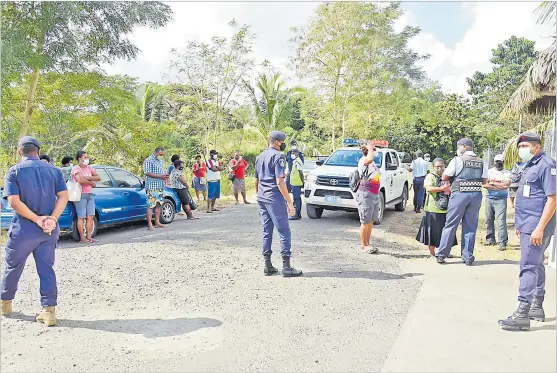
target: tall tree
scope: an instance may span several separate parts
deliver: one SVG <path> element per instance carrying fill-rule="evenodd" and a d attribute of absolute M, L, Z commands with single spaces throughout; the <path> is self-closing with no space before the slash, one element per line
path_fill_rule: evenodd
<path fill-rule="evenodd" d="M 35 105 L 35 97 L 41 73 L 53 71 L 58 72 L 88 70 L 92 66 L 113 61 L 118 58 L 131 59 L 136 57 L 138 49 L 128 38 L 136 26 L 147 26 L 153 28 L 163 27 L 171 18 L 173 12 L 169 6 L 160 2 L 97 2 L 93 1 L 83 2 L 43 2 L 22 1 L 18 2 L 1 2 L 2 15 L 3 61 L 5 52 L 10 52 L 5 61 L 21 60 L 20 64 L 9 63 L 8 66 L 19 70 L 20 74 L 31 74 L 28 85 L 24 115 L 19 134 L 24 137 L 29 131 L 31 118 Z"/>
<path fill-rule="evenodd" d="M 213 37 L 210 44 L 193 42 L 189 42 L 183 50 L 173 49 L 173 58 L 171 62 L 171 67 L 179 81 L 198 88 L 198 99 L 203 99 L 209 91 L 214 100 L 213 110 L 206 119 L 206 147 L 208 148 L 210 140 L 209 130 L 213 130 L 213 146 L 217 145 L 217 135 L 222 122 L 225 109 L 232 99 L 234 94 L 242 83 L 242 79 L 250 72 L 254 65 L 255 61 L 252 55 L 255 38 L 248 25 L 240 25 L 233 19 L 229 24 L 233 31 L 233 35 L 229 38 L 223 37 Z"/>
<path fill-rule="evenodd" d="M 295 35 L 292 40 L 296 46 L 296 54 L 293 61 L 299 75 L 312 81 L 318 92 L 326 97 L 330 111 L 331 123 L 330 127 L 332 148 L 335 148 L 338 128 L 343 138 L 346 132 L 346 123 L 350 116 L 349 110 L 350 104 L 354 99 L 365 95 L 368 103 L 375 94 L 388 92 L 397 79 L 413 80 L 422 78 L 422 71 L 414 64 L 421 58 L 407 47 L 407 41 L 420 30 L 414 27 L 406 27 L 400 34 L 394 31 L 394 22 L 402 13 L 399 3 L 392 3 L 386 6 L 382 4 L 362 2 L 340 2 L 320 5 L 317 9 L 315 16 L 305 28 L 294 29 Z M 363 110 L 370 111 L 369 105 Z"/>

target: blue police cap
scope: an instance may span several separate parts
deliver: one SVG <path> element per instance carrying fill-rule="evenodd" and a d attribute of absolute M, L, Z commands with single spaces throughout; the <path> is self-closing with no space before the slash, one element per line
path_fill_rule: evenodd
<path fill-rule="evenodd" d="M 468 138 L 462 138 L 457 142 L 457 146 L 463 146 L 473 147 L 473 141 Z"/>
<path fill-rule="evenodd" d="M 534 132 L 530 131 L 526 131 L 519 135 L 517 142 L 517 146 L 522 142 L 540 142 L 541 144 L 541 139 L 540 135 Z"/>
<path fill-rule="evenodd" d="M 271 131 L 270 137 L 272 140 L 279 141 L 285 141 L 286 139 L 286 135 L 284 132 L 278 131 L 273 131 L 272 133 Z"/>
<path fill-rule="evenodd" d="M 33 145 L 37 147 L 38 148 L 42 147 L 41 146 L 37 139 L 34 138 L 30 136 L 25 136 L 21 138 L 18 143 L 18 147 L 22 147 L 26 145 Z"/>

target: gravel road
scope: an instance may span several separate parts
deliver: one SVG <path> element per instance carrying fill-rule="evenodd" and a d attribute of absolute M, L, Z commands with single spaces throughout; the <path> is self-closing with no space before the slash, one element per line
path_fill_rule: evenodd
<path fill-rule="evenodd" d="M 14 305 L 15 315 L 1 321 L 1 367 L 3 372 L 20 371 L 285 371 L 377 371 L 381 369 L 421 285 L 420 273 L 403 273 L 399 264 L 403 258 L 424 256 L 424 252 L 417 252 L 393 243 L 390 232 L 414 217 L 411 213 L 386 212 L 386 221 L 375 231 L 375 242 L 382 252 L 379 256 L 359 253 L 357 215 L 339 212 L 326 212 L 321 220 L 304 219 L 292 223 L 294 256 L 291 263 L 305 272 L 303 277 L 286 279 L 279 276 L 264 277 L 260 249 L 260 226 L 256 205 L 232 206 L 212 215 L 200 213 L 201 220 L 187 221 L 180 217 L 167 229 L 150 232 L 139 224 L 99 231 L 99 244 L 84 246 L 63 238 L 57 251 L 56 270 L 59 288 L 58 327 L 47 328 L 32 321 L 39 308 L 38 280 L 32 258 L 28 261 Z M 279 267 L 278 238 L 273 262 Z"/>

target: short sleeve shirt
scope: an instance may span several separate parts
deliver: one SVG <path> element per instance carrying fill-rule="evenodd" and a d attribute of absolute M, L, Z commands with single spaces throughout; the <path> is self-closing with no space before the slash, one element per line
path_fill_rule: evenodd
<path fill-rule="evenodd" d="M 171 173 L 170 176 L 170 183 L 173 189 L 184 189 L 185 187 L 183 184 L 179 179 L 183 174 L 183 171 L 178 169 L 174 168 Z"/>
<path fill-rule="evenodd" d="M 511 182 L 511 172 L 507 170 L 497 170 L 496 168 L 492 168 L 488 170 L 488 181 L 503 182 Z M 504 190 L 487 190 L 487 195 L 486 193 L 487 198 L 492 199 L 504 199 L 508 198 L 508 188 Z"/>
<path fill-rule="evenodd" d="M 71 174 L 73 177 L 75 182 L 77 182 L 77 178 L 76 176 L 77 174 L 81 174 L 81 176 L 85 176 L 89 177 L 93 175 L 94 169 L 94 168 L 88 165 L 84 168 L 83 168 L 78 165 L 77 165 L 72 168 Z M 82 193 L 92 193 L 94 188 L 90 185 L 86 185 L 82 184 L 81 186 L 82 190 Z"/>
<path fill-rule="evenodd" d="M 364 163 L 364 156 L 358 162 L 358 170 L 362 179 L 360 183 L 360 188 L 364 188 L 369 190 L 372 194 L 378 194 L 380 189 L 380 171 L 374 162 L 366 166 Z M 366 176 L 364 179 L 364 172 L 366 172 Z"/>
<path fill-rule="evenodd" d="M 462 170 L 464 165 L 462 159 L 459 157 L 454 157 L 449 163 L 449 164 L 443 173 L 447 176 L 452 177 L 459 174 Z M 488 168 L 484 166 L 483 168 L 482 175 L 482 179 L 487 179 L 488 175 Z M 475 152 L 469 151 L 464 153 L 467 155 L 476 156 Z"/>
<path fill-rule="evenodd" d="M 29 157 L 23 159 L 20 163 L 10 168 L 5 175 L 4 192 L 4 197 L 15 196 L 19 196 L 21 200 L 31 211 L 40 216 L 51 215 L 57 198 L 56 194 L 67 189 L 62 173 L 59 169 L 54 166 L 44 162 L 40 161 L 38 157 Z M 24 232 L 25 234 L 44 235 L 44 232 L 33 222 L 15 213 L 10 230 L 16 233 Z"/>
<path fill-rule="evenodd" d="M 548 197 L 556 194 L 556 162 L 549 156 L 543 153 L 528 162 L 520 180 L 515 203 L 515 223 L 516 229 L 522 233 L 532 233 L 535 229 L 540 219 Z M 545 228 L 544 235 L 552 235 L 555 230 L 555 213 Z"/>
<path fill-rule="evenodd" d="M 166 172 L 163 160 L 158 160 L 154 154 L 145 159 L 143 167 L 146 180 L 145 186 L 147 190 L 164 190 L 164 180 L 150 177 L 145 174 L 150 173 L 160 175 L 166 174 Z"/>
<path fill-rule="evenodd" d="M 413 177 L 417 178 L 418 177 L 422 177 L 426 176 L 429 169 L 429 165 L 427 161 L 426 161 L 422 158 L 417 158 L 416 160 L 412 161 L 411 167 L 413 175 Z"/>
<path fill-rule="evenodd" d="M 211 168 L 214 167 L 221 166 L 221 165 L 220 161 L 216 161 L 210 158 L 207 162 L 207 170 L 208 168 L 207 175 L 207 179 L 209 182 L 220 181 L 221 179 L 221 175 L 220 171 L 212 171 Z"/>
<path fill-rule="evenodd" d="M 197 161 L 192 167 L 192 171 L 195 177 L 200 178 L 205 178 L 207 170 L 207 168 L 205 164 L 203 163 L 197 164 Z"/>
<path fill-rule="evenodd" d="M 446 214 L 448 210 L 441 210 L 435 202 L 436 193 L 425 192 L 427 193 L 426 200 L 426 204 L 424 208 L 425 211 L 428 212 L 442 214 Z M 437 176 L 431 173 L 425 177 L 424 186 L 437 187 Z"/>
<path fill-rule="evenodd" d="M 264 151 L 257 157 L 255 167 L 255 177 L 259 182 L 258 193 L 257 198 L 259 202 L 270 203 L 284 203 L 284 199 L 278 187 L 276 180 L 278 178 L 285 178 L 286 166 L 286 160 L 284 154 L 272 147 L 270 147 Z"/>
<path fill-rule="evenodd" d="M 238 162 L 240 162 L 240 165 L 233 172 L 236 178 L 240 179 L 244 179 L 245 177 L 245 170 L 248 164 L 248 163 L 244 158 L 240 161 L 235 160 L 237 159 L 233 159 L 229 162 L 230 167 L 234 167 Z"/>

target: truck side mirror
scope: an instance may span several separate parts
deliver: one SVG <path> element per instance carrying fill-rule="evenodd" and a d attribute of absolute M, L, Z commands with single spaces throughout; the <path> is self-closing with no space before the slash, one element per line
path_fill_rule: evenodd
<path fill-rule="evenodd" d="M 316 163 L 317 166 L 322 166 L 324 164 L 324 160 L 317 160 Z"/>

